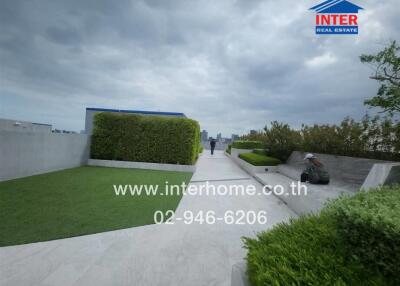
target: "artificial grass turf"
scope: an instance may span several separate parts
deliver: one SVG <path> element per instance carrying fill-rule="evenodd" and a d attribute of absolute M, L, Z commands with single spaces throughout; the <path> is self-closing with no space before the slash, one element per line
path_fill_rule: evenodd
<path fill-rule="evenodd" d="M 243 154 L 239 154 L 239 158 L 243 159 L 245 161 L 255 166 L 275 166 L 281 163 L 282 162 L 278 159 L 264 155 L 256 153 L 241 153 Z"/>
<path fill-rule="evenodd" d="M 159 185 L 159 192 L 165 191 L 165 182 L 168 181 L 168 185 L 188 183 L 193 173 L 187 172 L 177 172 L 96 167 L 81 167 L 7 181 L 0 182 L 0 246 L 14 245 L 76 236 L 150 224 L 154 223 L 154 211 L 175 210 L 181 198 L 181 194 L 147 196 L 144 192 L 140 195 L 131 196 L 128 189 L 126 196 L 116 195 L 112 185 L 127 184 L 136 185 Z"/>

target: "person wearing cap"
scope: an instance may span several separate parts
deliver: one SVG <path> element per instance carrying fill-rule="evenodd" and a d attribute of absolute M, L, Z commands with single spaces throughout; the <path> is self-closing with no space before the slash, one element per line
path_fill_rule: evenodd
<path fill-rule="evenodd" d="M 330 179 L 329 174 L 322 163 L 313 155 L 313 154 L 309 153 L 305 156 L 304 160 L 307 161 L 307 168 L 303 172 L 301 175 L 301 182 L 305 182 L 307 181 L 313 184 L 329 184 Z"/>

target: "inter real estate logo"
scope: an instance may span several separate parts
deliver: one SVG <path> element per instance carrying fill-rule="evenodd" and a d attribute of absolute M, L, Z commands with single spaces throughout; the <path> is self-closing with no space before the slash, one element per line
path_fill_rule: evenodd
<path fill-rule="evenodd" d="M 358 11 L 364 9 L 356 5 L 345 0 L 329 0 L 322 3 L 309 9 L 316 11 L 316 25 L 315 30 L 316 34 L 358 34 Z"/>

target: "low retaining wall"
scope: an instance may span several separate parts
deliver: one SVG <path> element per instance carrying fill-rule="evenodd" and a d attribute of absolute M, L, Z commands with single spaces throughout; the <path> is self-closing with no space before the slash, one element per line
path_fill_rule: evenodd
<path fill-rule="evenodd" d="M 387 163 L 385 164 L 374 164 L 363 184 L 361 187 L 361 189 L 367 190 L 371 188 L 375 188 L 380 185 L 400 183 L 400 163 Z"/>
<path fill-rule="evenodd" d="M 254 150 L 248 149 L 240 149 L 232 148 L 231 150 L 231 154 L 229 157 L 238 165 L 243 169 L 250 174 L 254 176 L 257 173 L 273 172 L 277 172 L 278 167 L 276 166 L 255 166 L 243 160 L 243 159 L 239 158 L 239 155 L 245 153 L 250 153 Z M 225 154 L 229 155 L 228 153 Z"/>
<path fill-rule="evenodd" d="M 331 181 L 336 181 L 346 185 L 353 190 L 357 190 L 361 187 L 375 164 L 381 164 L 394 163 L 394 162 L 372 159 L 343 156 L 339 156 L 327 154 L 314 153 L 321 161 L 329 172 L 330 173 Z M 293 151 L 286 164 L 297 169 L 301 170 L 305 168 L 305 164 L 304 160 L 305 152 Z"/>
<path fill-rule="evenodd" d="M 91 166 L 111 167 L 120 168 L 124 168 L 145 169 L 154 170 L 169 171 L 190 172 L 194 172 L 196 169 L 196 165 L 186 165 L 170 164 L 154 163 L 140 162 L 122 161 L 108 160 L 88 159 L 88 165 Z"/>
<path fill-rule="evenodd" d="M 236 161 L 241 160 L 238 156 L 241 154 L 246 153 L 250 153 L 254 150 L 250 149 L 241 149 L 231 148 L 231 158 L 235 160 Z"/>
<path fill-rule="evenodd" d="M 0 181 L 18 178 L 28 176 L 85 165 L 89 156 L 90 140 L 90 136 L 83 134 L 71 134 L 24 132 L 4 131 L 0 131 Z"/>
<path fill-rule="evenodd" d="M 254 175 L 257 173 L 273 172 L 277 172 L 278 168 L 277 166 L 255 166 L 247 162 L 240 158 L 238 158 L 237 163 L 240 167 L 249 173 L 249 174 Z"/>

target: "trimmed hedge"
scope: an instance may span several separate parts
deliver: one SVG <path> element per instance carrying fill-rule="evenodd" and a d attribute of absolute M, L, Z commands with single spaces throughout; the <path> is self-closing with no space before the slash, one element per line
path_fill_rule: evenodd
<path fill-rule="evenodd" d="M 396 285 L 400 285 L 400 185 L 394 188 L 384 187 L 373 191 L 365 192 L 360 192 L 350 199 L 346 197 L 341 198 L 333 202 L 327 210 L 337 221 L 339 231 L 344 240 L 347 252 L 374 271 L 381 273 L 397 282 Z"/>
<path fill-rule="evenodd" d="M 241 140 L 237 140 L 232 143 L 232 148 L 243 149 L 259 149 L 264 147 L 263 142 L 259 141 L 253 141 Z"/>
<path fill-rule="evenodd" d="M 252 151 L 254 152 L 253 153 L 261 155 L 267 155 L 268 156 L 265 149 L 256 149 Z"/>
<path fill-rule="evenodd" d="M 163 163 L 178 164 L 183 164 L 187 165 L 194 164 L 197 157 L 200 146 L 200 129 L 199 125 L 196 121 L 185 118 L 153 116 L 146 116 L 131 114 L 97 113 L 94 119 L 94 127 L 91 146 L 91 158 L 96 159 L 129 161 Z"/>
<path fill-rule="evenodd" d="M 298 219 L 293 219 L 288 223 L 279 224 L 269 231 L 259 233 L 256 238 L 244 238 L 245 248 L 248 248 L 247 261 L 248 275 L 251 283 L 256 286 L 263 285 L 357 285 L 361 286 L 368 285 L 400 285 L 398 274 L 400 259 L 399 225 L 400 219 L 400 187 L 390 188 L 386 187 L 375 191 L 359 193 L 353 197 L 342 197 L 330 203 L 318 214 L 302 216 Z"/>
<path fill-rule="evenodd" d="M 278 159 L 264 155 L 262 155 L 255 153 L 241 153 L 243 154 L 239 154 L 239 158 L 240 158 L 249 163 L 255 166 L 275 166 L 281 163 L 282 162 Z"/>

